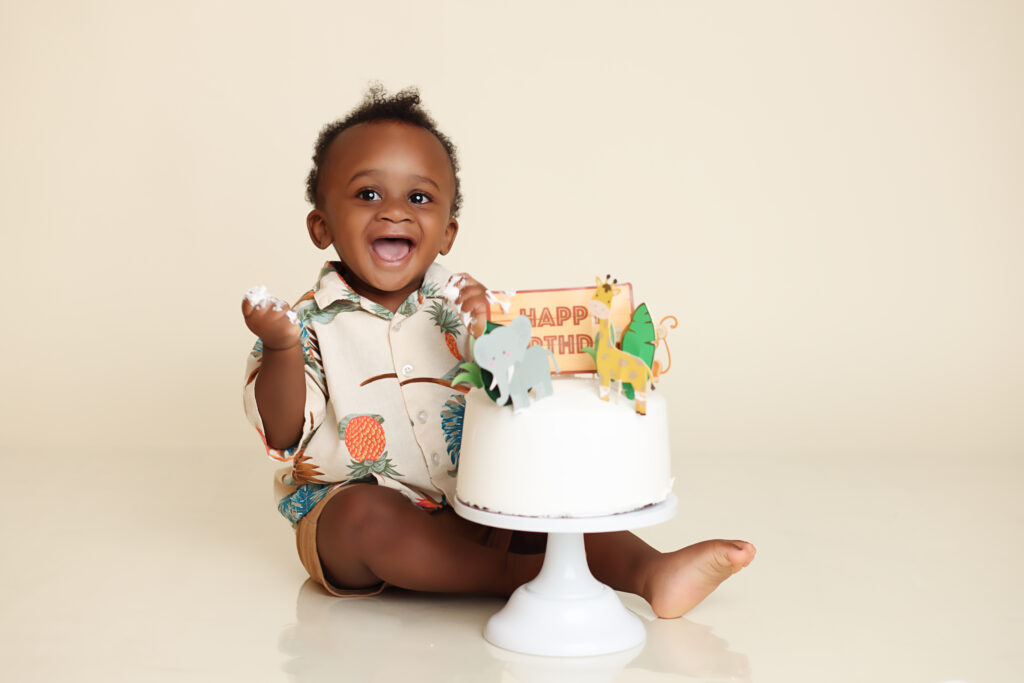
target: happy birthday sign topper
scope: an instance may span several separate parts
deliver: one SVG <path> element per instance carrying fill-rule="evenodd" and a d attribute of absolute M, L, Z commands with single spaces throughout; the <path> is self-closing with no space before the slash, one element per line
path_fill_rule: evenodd
<path fill-rule="evenodd" d="M 584 350 L 593 347 L 599 329 L 588 307 L 594 293 L 593 286 L 580 288 L 534 290 L 521 290 L 491 304 L 490 321 L 504 325 L 521 315 L 529 319 L 532 329 L 531 345 L 543 346 L 554 354 L 559 373 L 595 372 L 596 368 L 593 356 Z M 632 288 L 629 282 L 615 285 L 620 291 L 611 304 L 610 321 L 616 329 L 625 329 L 630 322 L 632 314 Z"/>

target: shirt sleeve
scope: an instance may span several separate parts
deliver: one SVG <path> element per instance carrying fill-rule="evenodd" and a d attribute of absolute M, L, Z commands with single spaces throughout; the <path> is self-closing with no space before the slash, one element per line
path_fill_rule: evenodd
<path fill-rule="evenodd" d="M 245 374 L 246 378 L 243 393 L 243 401 L 246 417 L 258 432 L 269 457 L 280 462 L 291 462 L 297 454 L 302 452 L 324 420 L 328 396 L 324 378 L 323 365 L 316 336 L 311 326 L 300 322 L 300 335 L 304 359 L 305 388 L 304 417 L 302 431 L 297 442 L 286 449 L 276 449 L 269 446 L 266 439 L 266 433 L 255 397 L 255 386 L 262 365 L 263 349 L 261 340 L 257 341 L 247 359 Z"/>

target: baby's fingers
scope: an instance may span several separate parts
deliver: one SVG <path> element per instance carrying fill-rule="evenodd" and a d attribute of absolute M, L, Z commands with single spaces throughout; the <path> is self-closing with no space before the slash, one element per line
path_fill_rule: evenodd
<path fill-rule="evenodd" d="M 266 348 L 285 348 L 295 345 L 299 340 L 298 318 L 286 303 L 268 294 L 265 287 L 259 286 L 248 290 L 242 303 L 242 310 L 246 324 L 252 332 L 262 339 Z"/>
<path fill-rule="evenodd" d="M 254 304 L 249 299 L 243 299 L 241 307 L 243 316 L 247 322 L 254 321 L 264 318 L 271 307 L 265 302 Z"/>
<path fill-rule="evenodd" d="M 467 326 L 474 337 L 479 337 L 486 330 L 486 324 L 490 316 L 490 306 L 486 296 L 486 289 L 479 292 L 465 293 L 460 299 L 461 303 L 460 308 L 464 318 L 469 321 Z"/>
<path fill-rule="evenodd" d="M 454 275 L 450 278 L 443 291 L 443 296 L 458 309 L 463 323 L 474 337 L 479 337 L 485 330 L 490 313 L 486 287 L 464 272 Z"/>
<path fill-rule="evenodd" d="M 456 300 L 456 304 L 460 304 L 471 298 L 485 296 L 486 288 L 480 283 L 467 276 L 461 287 L 459 296 Z"/>

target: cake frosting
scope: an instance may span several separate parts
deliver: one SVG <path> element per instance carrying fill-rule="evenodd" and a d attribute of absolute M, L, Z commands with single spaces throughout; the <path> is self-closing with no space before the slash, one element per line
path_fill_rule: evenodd
<path fill-rule="evenodd" d="M 646 415 L 636 413 L 632 401 L 613 394 L 610 401 L 601 401 L 594 378 L 559 378 L 553 378 L 553 395 L 530 403 L 528 408 L 514 412 L 510 406 L 498 406 L 481 390 L 468 392 L 456 492 L 461 503 L 495 513 L 535 517 L 595 517 L 628 512 L 664 501 L 672 489 L 666 402 L 655 391 L 648 394 Z"/>

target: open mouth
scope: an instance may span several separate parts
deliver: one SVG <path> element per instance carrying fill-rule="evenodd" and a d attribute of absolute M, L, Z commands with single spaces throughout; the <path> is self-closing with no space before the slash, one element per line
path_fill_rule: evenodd
<path fill-rule="evenodd" d="M 414 246 L 412 240 L 405 238 L 379 238 L 372 241 L 371 248 L 374 253 L 380 260 L 392 263 L 396 263 L 400 262 L 410 254 Z"/>

